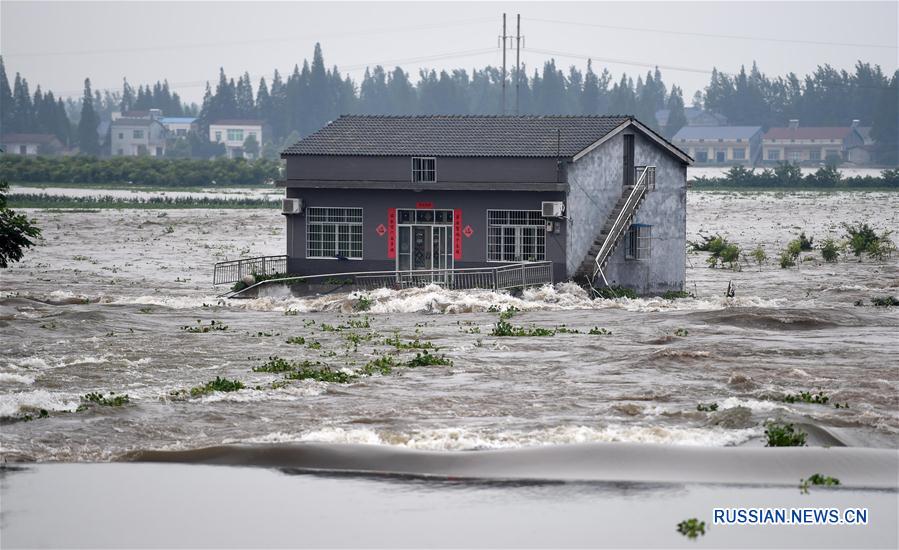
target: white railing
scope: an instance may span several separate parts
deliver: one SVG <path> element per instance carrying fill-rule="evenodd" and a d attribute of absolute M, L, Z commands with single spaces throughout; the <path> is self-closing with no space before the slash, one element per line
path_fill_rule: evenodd
<path fill-rule="evenodd" d="M 245 292 L 261 285 L 280 283 L 302 283 L 348 285 L 363 289 L 420 287 L 435 284 L 454 290 L 479 289 L 504 290 L 549 284 L 554 283 L 552 261 L 539 262 L 527 262 L 490 267 L 396 271 L 380 271 L 352 272 L 296 276 L 265 280 L 229 295 L 236 297 Z"/>
<path fill-rule="evenodd" d="M 591 280 L 591 284 L 598 274 L 602 277 L 604 284 L 609 285 L 602 270 L 605 263 L 622 234 L 632 218 L 637 207 L 647 191 L 651 182 L 654 188 L 655 176 L 655 166 L 635 167 L 638 175 L 637 181 L 612 226 L 594 260 L 595 266 Z"/>

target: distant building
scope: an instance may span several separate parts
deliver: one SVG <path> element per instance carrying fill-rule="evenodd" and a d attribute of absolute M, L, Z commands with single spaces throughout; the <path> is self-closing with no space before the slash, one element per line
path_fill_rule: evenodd
<path fill-rule="evenodd" d="M 114 121 L 120 118 L 139 119 L 159 119 L 163 118 L 163 112 L 159 109 L 151 109 L 147 110 L 132 110 L 121 112 L 111 112 L 111 120 Z"/>
<path fill-rule="evenodd" d="M 852 126 L 862 138 L 862 144 L 851 144 L 847 149 L 846 161 L 858 165 L 869 165 L 874 163 L 875 159 L 875 141 L 871 136 L 871 127 L 861 127 L 858 120 L 853 120 Z"/>
<path fill-rule="evenodd" d="M 268 130 L 264 122 L 260 120 L 240 119 L 227 119 L 213 122 L 209 127 L 209 141 L 215 143 L 221 143 L 225 146 L 227 158 L 257 158 L 260 154 L 264 138 L 267 137 Z M 260 150 L 254 154 L 246 152 L 243 145 L 249 136 L 254 136 Z"/>
<path fill-rule="evenodd" d="M 725 126 L 728 120 L 725 116 L 695 107 L 685 107 L 684 112 L 687 122 L 687 126 Z M 667 126 L 670 115 L 670 109 L 663 109 L 655 112 L 655 116 L 659 127 L 663 128 Z"/>
<path fill-rule="evenodd" d="M 161 121 L 161 110 L 151 110 L 146 117 L 123 117 L 118 113 L 114 113 L 112 122 L 110 126 L 110 155 L 115 156 L 148 156 L 161 157 L 165 154 L 166 142 L 166 130 Z M 141 114 L 132 111 L 127 114 Z"/>
<path fill-rule="evenodd" d="M 7 134 L 2 136 L 2 148 L 5 153 L 10 154 L 31 156 L 42 155 L 54 155 L 60 153 L 64 148 L 62 144 L 54 134 Z"/>
<path fill-rule="evenodd" d="M 851 149 L 864 144 L 864 139 L 857 129 L 857 120 L 854 126 L 838 127 L 799 127 L 799 119 L 792 119 L 787 127 L 772 127 L 762 137 L 762 162 L 774 163 L 787 161 L 793 163 L 821 163 L 831 159 L 842 161 L 849 160 Z"/>
<path fill-rule="evenodd" d="M 196 117 L 162 117 L 160 121 L 166 129 L 168 138 L 186 137 L 192 131 L 196 131 L 197 127 L 196 121 Z"/>
<path fill-rule="evenodd" d="M 682 150 L 687 151 L 697 165 L 708 164 L 756 164 L 761 148 L 762 127 L 758 126 L 686 126 L 676 133 L 672 140 L 674 144 Z"/>

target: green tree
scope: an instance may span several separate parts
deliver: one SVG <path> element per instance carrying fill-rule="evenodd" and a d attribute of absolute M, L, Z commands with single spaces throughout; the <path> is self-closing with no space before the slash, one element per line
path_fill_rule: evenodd
<path fill-rule="evenodd" d="M 100 144 L 97 130 L 99 123 L 99 118 L 94 110 L 93 97 L 91 90 L 89 78 L 84 81 L 84 95 L 82 101 L 81 118 L 78 125 L 78 141 L 81 154 L 96 156 L 100 153 Z"/>
<path fill-rule="evenodd" d="M 24 249 L 34 246 L 34 240 L 40 237 L 41 231 L 35 224 L 33 220 L 29 220 L 24 214 L 19 214 L 7 207 L 7 196 L 9 185 L 5 180 L 0 180 L 0 268 L 7 268 L 9 263 L 18 262 L 23 257 Z"/>
<path fill-rule="evenodd" d="M 677 86 L 672 86 L 670 95 L 667 104 L 667 108 L 669 112 L 668 119 L 664 131 L 665 136 L 670 139 L 682 128 L 687 125 L 687 121 L 684 108 L 684 103 L 681 89 Z"/>
<path fill-rule="evenodd" d="M 245 154 L 250 157 L 248 158 L 255 159 L 259 157 L 260 147 L 259 143 L 256 138 L 257 137 L 253 134 L 248 135 L 243 144 L 243 150 Z"/>
<path fill-rule="evenodd" d="M 13 97 L 7 76 L 2 56 L 0 56 L 0 136 L 4 133 L 10 133 L 12 129 L 12 109 L 9 107 L 13 105 Z"/>

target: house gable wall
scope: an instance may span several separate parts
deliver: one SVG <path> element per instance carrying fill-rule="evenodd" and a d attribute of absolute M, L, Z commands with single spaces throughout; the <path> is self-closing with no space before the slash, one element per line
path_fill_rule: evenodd
<path fill-rule="evenodd" d="M 604 271 L 610 285 L 632 288 L 641 294 L 660 294 L 670 290 L 683 290 L 686 278 L 686 166 L 638 133 L 635 139 L 635 165 L 656 166 L 656 182 L 654 190 L 649 190 L 645 199 L 636 213 L 633 223 L 651 225 L 651 245 L 650 257 L 645 260 L 625 260 L 626 244 L 623 238 L 609 260 Z"/>

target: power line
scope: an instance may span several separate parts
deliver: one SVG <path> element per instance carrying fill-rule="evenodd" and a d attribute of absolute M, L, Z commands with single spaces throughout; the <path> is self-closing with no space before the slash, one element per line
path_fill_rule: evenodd
<path fill-rule="evenodd" d="M 150 52 L 187 49 L 274 43 L 348 36 L 363 36 L 390 33 L 440 29 L 465 25 L 473 23 L 494 20 L 486 17 L 480 18 L 411 26 L 376 29 L 361 31 L 351 31 L 335 33 L 318 33 L 314 35 L 305 35 L 246 40 L 209 42 L 177 45 L 165 45 L 142 47 L 64 51 L 42 52 L 4 53 L 4 57 L 32 57 L 70 55 L 84 55 Z"/>
<path fill-rule="evenodd" d="M 852 43 L 806 40 L 738 35 L 733 35 L 679 31 L 667 29 L 647 28 L 620 26 L 581 22 L 534 18 L 529 18 L 533 21 L 548 23 L 601 28 L 637 32 L 646 32 L 685 36 L 694 36 L 708 38 L 712 38 L 776 42 L 781 43 L 789 43 L 832 46 L 899 49 L 898 45 Z"/>

